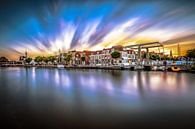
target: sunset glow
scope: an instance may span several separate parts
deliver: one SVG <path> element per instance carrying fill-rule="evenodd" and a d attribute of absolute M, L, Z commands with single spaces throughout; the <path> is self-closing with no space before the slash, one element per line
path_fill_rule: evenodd
<path fill-rule="evenodd" d="M 126 1 L 122 2 L 113 0 L 114 1 L 100 2 L 96 1 L 80 2 L 71 2 L 56 0 L 52 1 L 42 2 L 30 2 L 16 3 L 12 6 L 6 5 L 2 5 L 2 9 L 5 9 L 5 14 L 0 14 L 1 21 L 0 28 L 0 55 L 7 56 L 12 59 L 16 58 L 26 51 L 32 56 L 54 54 L 60 50 L 64 52 L 70 50 L 98 50 L 106 47 L 111 47 L 115 45 L 128 45 L 153 41 L 158 41 L 166 45 L 177 44 L 183 45 L 182 50 L 184 55 L 186 50 L 189 46 L 194 47 L 195 41 L 195 15 L 194 2 L 172 1 L 150 1 L 146 2 L 142 1 L 134 2 L 136 1 Z M 167 45 L 167 50 L 172 50 Z M 26 6 L 19 6 L 23 4 Z"/>

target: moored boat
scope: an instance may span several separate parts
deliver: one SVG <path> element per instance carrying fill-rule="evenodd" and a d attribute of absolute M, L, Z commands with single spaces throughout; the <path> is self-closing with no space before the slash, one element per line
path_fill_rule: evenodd
<path fill-rule="evenodd" d="M 176 66 L 172 66 L 174 67 L 171 67 L 171 70 L 174 72 L 180 72 L 181 70 L 182 69 Z"/>
<path fill-rule="evenodd" d="M 60 64 L 59 65 L 58 63 L 57 68 L 64 68 L 64 65 Z"/>

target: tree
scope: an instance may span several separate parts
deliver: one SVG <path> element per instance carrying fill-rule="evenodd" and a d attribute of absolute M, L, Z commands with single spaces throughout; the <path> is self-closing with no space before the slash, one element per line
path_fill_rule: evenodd
<path fill-rule="evenodd" d="M 151 54 L 150 52 L 149 57 L 151 60 L 157 60 L 158 59 L 159 61 L 160 57 L 158 54 Z"/>
<path fill-rule="evenodd" d="M 8 62 L 8 59 L 5 57 L 0 57 L 0 62 Z"/>
<path fill-rule="evenodd" d="M 48 63 L 49 61 L 53 63 L 56 59 L 56 57 L 54 56 L 49 56 L 48 58 L 47 56 Z"/>
<path fill-rule="evenodd" d="M 146 58 L 147 57 L 147 53 L 143 53 L 142 58 Z"/>
<path fill-rule="evenodd" d="M 66 52 L 65 54 L 64 52 L 63 57 L 66 58 L 68 54 Z"/>
<path fill-rule="evenodd" d="M 38 63 L 43 61 L 43 57 L 39 56 L 35 57 L 35 62 L 39 62 Z"/>
<path fill-rule="evenodd" d="M 81 58 L 82 61 L 85 61 L 85 57 L 83 55 Z"/>
<path fill-rule="evenodd" d="M 170 56 L 169 58 L 168 55 L 165 55 L 161 58 L 164 60 L 170 60 Z"/>
<path fill-rule="evenodd" d="M 112 58 L 119 58 L 121 54 L 120 53 L 120 52 L 115 51 L 111 53 Z"/>
<path fill-rule="evenodd" d="M 48 63 L 49 60 L 48 57 L 42 57 L 42 61 L 45 61 L 43 62 Z"/>
<path fill-rule="evenodd" d="M 155 55 L 157 60 L 160 60 L 161 59 L 160 55 L 157 54 Z"/>
<path fill-rule="evenodd" d="M 195 66 L 194 64 L 191 68 L 191 70 L 195 70 Z"/>
<path fill-rule="evenodd" d="M 65 58 L 64 58 L 67 63 L 69 63 L 72 58 L 72 55 L 70 54 L 66 54 Z"/>
<path fill-rule="evenodd" d="M 186 56 L 191 58 L 195 58 L 195 49 L 190 49 L 192 50 L 188 50 Z"/>
<path fill-rule="evenodd" d="M 30 63 L 32 60 L 32 58 L 28 57 L 25 61 L 28 63 Z"/>
<path fill-rule="evenodd" d="M 156 60 L 155 55 L 152 54 L 151 53 L 149 58 L 152 60 Z"/>

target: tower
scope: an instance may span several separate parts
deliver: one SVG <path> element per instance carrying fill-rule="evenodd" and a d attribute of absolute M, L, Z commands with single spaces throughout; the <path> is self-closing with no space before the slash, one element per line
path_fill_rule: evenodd
<path fill-rule="evenodd" d="M 27 49 L 25 52 L 25 57 L 26 59 L 28 55 L 27 54 Z"/>
<path fill-rule="evenodd" d="M 180 44 L 178 42 L 177 50 L 178 52 L 177 53 L 179 57 L 181 55 L 180 50 Z"/>
<path fill-rule="evenodd" d="M 59 48 L 59 51 L 58 62 L 61 63 L 61 50 Z"/>
<path fill-rule="evenodd" d="M 173 57 L 172 52 L 172 50 L 170 50 L 170 57 L 172 58 Z"/>

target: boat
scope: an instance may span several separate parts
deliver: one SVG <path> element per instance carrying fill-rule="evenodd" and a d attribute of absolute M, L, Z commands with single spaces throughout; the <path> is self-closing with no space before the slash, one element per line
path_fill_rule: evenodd
<path fill-rule="evenodd" d="M 143 70 L 144 68 L 140 65 L 138 65 L 133 68 L 136 70 Z"/>
<path fill-rule="evenodd" d="M 182 70 L 178 67 L 176 66 L 172 66 L 174 67 L 171 67 L 171 70 L 174 72 L 180 72 Z"/>
<path fill-rule="evenodd" d="M 58 63 L 57 68 L 64 68 L 64 65 L 59 64 Z"/>

